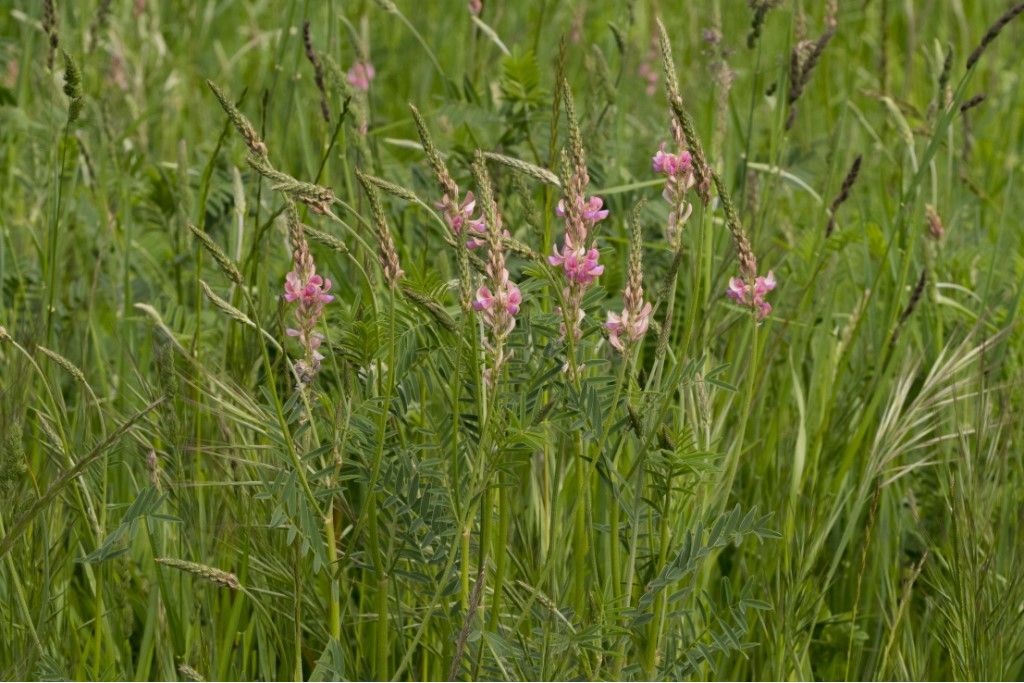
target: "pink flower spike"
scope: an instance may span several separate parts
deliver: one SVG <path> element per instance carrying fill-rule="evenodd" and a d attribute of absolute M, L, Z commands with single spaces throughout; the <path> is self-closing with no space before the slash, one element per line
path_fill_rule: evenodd
<path fill-rule="evenodd" d="M 483 8 L 483 4 L 482 0 L 469 0 L 468 9 L 471 14 L 475 16 L 479 16 Z"/>

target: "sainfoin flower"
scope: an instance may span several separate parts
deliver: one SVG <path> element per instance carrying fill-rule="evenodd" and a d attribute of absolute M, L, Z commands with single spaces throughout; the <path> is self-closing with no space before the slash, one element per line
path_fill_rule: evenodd
<path fill-rule="evenodd" d="M 608 311 L 607 316 L 606 328 L 609 332 L 609 340 L 613 347 L 623 353 L 626 348 L 626 342 L 634 343 L 642 339 L 648 330 L 653 309 L 651 303 L 645 301 L 639 311 L 630 311 L 628 306 L 619 314 Z"/>
<path fill-rule="evenodd" d="M 460 203 L 457 198 L 457 192 L 455 199 L 449 193 L 443 194 L 442 201 L 435 203 L 436 208 L 442 211 L 445 220 L 456 237 L 461 236 L 464 231 L 474 233 L 466 239 L 465 246 L 471 249 L 475 249 L 485 244 L 487 231 L 485 221 L 482 215 L 476 218 L 471 217 L 476 205 L 476 201 L 472 191 L 468 191 Z M 503 230 L 503 237 L 510 237 L 510 232 Z"/>
<path fill-rule="evenodd" d="M 347 71 L 347 80 L 350 85 L 357 89 L 365 92 L 369 89 L 370 83 L 375 77 L 375 70 L 372 64 L 368 62 L 357 62 Z"/>
<path fill-rule="evenodd" d="M 483 346 L 491 360 L 490 366 L 483 372 L 488 385 L 495 386 L 500 376 L 502 366 L 511 356 L 513 352 L 505 350 L 505 341 L 514 329 L 523 299 L 520 289 L 511 279 L 507 270 L 501 218 L 494 197 L 490 179 L 484 166 L 482 155 L 478 153 L 472 167 L 480 190 L 486 228 L 486 242 L 488 255 L 483 282 L 476 291 L 472 304 L 473 309 L 479 313 L 489 333 L 484 336 Z"/>
<path fill-rule="evenodd" d="M 568 283 L 562 293 L 567 307 L 563 314 L 563 322 L 560 329 L 563 338 L 566 333 L 566 320 L 570 321 L 574 338 L 578 339 L 582 336 L 581 323 L 583 318 L 582 303 L 584 292 L 604 272 L 604 266 L 599 264 L 600 253 L 593 245 L 590 233 L 597 223 L 606 218 L 609 213 L 600 197 L 585 198 L 584 191 L 589 181 L 585 168 L 578 164 L 572 167 L 570 176 L 566 184 L 566 196 L 558 202 L 555 211 L 557 216 L 565 220 L 565 234 L 562 246 L 555 245 L 548 259 L 549 264 L 562 269 Z"/>
<path fill-rule="evenodd" d="M 624 307 L 621 313 L 608 312 L 605 326 L 608 331 L 610 344 L 620 352 L 625 353 L 629 345 L 639 342 L 646 333 L 649 327 L 653 310 L 651 303 L 644 301 L 642 252 L 643 248 L 643 237 L 638 214 L 634 213 L 632 224 L 627 282 L 623 294 Z"/>
<path fill-rule="evenodd" d="M 766 295 L 775 288 L 777 283 L 773 272 L 769 271 L 767 276 L 757 276 L 752 284 L 738 276 L 730 279 L 728 288 L 726 292 L 727 296 L 740 304 L 752 307 L 755 311 L 758 320 L 762 320 L 770 314 L 772 307 L 765 299 Z"/>
<path fill-rule="evenodd" d="M 324 305 L 333 301 L 335 297 L 329 293 L 332 287 L 331 281 L 316 273 L 316 266 L 305 239 L 301 225 L 295 215 L 290 217 L 290 235 L 293 245 L 293 270 L 285 276 L 283 299 L 287 302 L 295 305 L 293 317 L 294 326 L 286 329 L 286 334 L 298 340 L 304 351 L 303 358 L 295 363 L 295 370 L 301 384 L 311 384 L 324 357 L 320 350 L 325 337 L 315 329 L 324 312 Z"/>
<path fill-rule="evenodd" d="M 687 194 L 696 184 L 692 155 L 684 147 L 684 137 L 677 123 L 673 118 L 673 135 L 676 146 L 676 152 L 668 151 L 666 143 L 662 143 L 652 158 L 652 170 L 667 177 L 662 197 L 671 205 L 666 231 L 668 240 L 674 249 L 679 247 L 682 227 L 691 215 L 693 206 L 687 199 Z"/>

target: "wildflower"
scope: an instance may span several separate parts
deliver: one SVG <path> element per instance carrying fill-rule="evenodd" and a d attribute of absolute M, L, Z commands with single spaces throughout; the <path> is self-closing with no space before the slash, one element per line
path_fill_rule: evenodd
<path fill-rule="evenodd" d="M 436 208 L 442 211 L 446 221 L 454 234 L 459 237 L 465 229 L 479 234 L 479 236 L 470 236 L 466 242 L 466 248 L 475 249 L 486 244 L 486 236 L 487 230 L 483 216 L 473 218 L 472 213 L 476 205 L 476 201 L 472 191 L 468 191 L 460 204 L 457 199 L 457 187 L 454 200 L 450 194 L 446 193 L 442 196 L 442 201 L 435 203 Z M 502 236 L 507 238 L 512 235 L 505 229 Z"/>
<path fill-rule="evenodd" d="M 577 208 L 577 212 L 584 222 L 588 224 L 588 228 L 591 228 L 609 215 L 609 210 L 603 208 L 603 200 L 599 197 L 595 196 L 585 200 L 582 196 L 576 198 Z M 565 199 L 560 199 L 555 209 L 556 215 L 560 218 L 566 218 Z"/>
<path fill-rule="evenodd" d="M 375 70 L 372 64 L 368 62 L 357 62 L 351 67 L 347 73 L 347 79 L 348 83 L 358 90 L 365 92 L 369 89 L 370 83 L 375 77 Z"/>
<path fill-rule="evenodd" d="M 486 242 L 489 252 L 485 272 L 484 283 L 477 290 L 471 307 L 481 315 L 485 324 L 490 330 L 489 338 L 484 338 L 483 345 L 492 360 L 491 367 L 485 370 L 485 377 L 492 386 L 496 383 L 502 366 L 513 354 L 504 350 L 504 343 L 516 324 L 515 316 L 519 313 L 523 298 L 519 287 L 509 279 L 502 237 L 501 217 L 498 213 L 489 176 L 484 166 L 482 156 L 478 153 L 473 164 L 473 171 L 480 190 L 486 228 Z"/>
<path fill-rule="evenodd" d="M 584 252 L 582 247 L 573 248 L 569 240 L 567 239 L 561 253 L 555 245 L 553 255 L 548 257 L 549 264 L 556 267 L 562 267 L 569 281 L 585 286 L 591 285 L 604 270 L 604 266 L 598 264 L 599 252 L 595 247 Z"/>
<path fill-rule="evenodd" d="M 675 152 L 667 151 L 667 143 L 662 143 L 652 158 L 652 171 L 666 176 L 666 184 L 662 196 L 671 206 L 666 229 L 668 241 L 674 248 L 678 248 L 681 229 L 692 213 L 693 206 L 687 199 L 687 193 L 697 184 L 693 157 L 689 151 L 684 148 L 685 138 L 678 123 L 673 119 L 673 135 L 677 149 Z"/>
<path fill-rule="evenodd" d="M 582 306 L 585 290 L 603 273 L 604 267 L 598 263 L 600 254 L 593 244 L 591 232 L 598 223 L 610 214 L 600 197 L 594 196 L 587 198 L 585 193 L 589 180 L 582 140 L 571 94 L 567 84 L 563 83 L 564 94 L 563 98 L 569 124 L 571 161 L 569 155 L 564 153 L 562 159 L 564 196 L 557 204 L 555 212 L 565 223 L 565 233 L 561 248 L 555 245 L 553 254 L 547 258 L 550 265 L 562 268 L 567 282 L 563 292 L 561 336 L 566 337 L 567 328 L 571 326 L 573 339 L 579 339 L 582 335 L 581 325 L 584 315 Z M 566 367 L 576 367 L 572 362 Z"/>
<path fill-rule="evenodd" d="M 328 293 L 332 286 L 331 281 L 316 273 L 316 266 L 308 247 L 302 226 L 293 208 L 289 212 L 289 230 L 293 248 L 293 269 L 285 277 L 283 300 L 296 305 L 293 317 L 294 327 L 286 328 L 286 334 L 298 340 L 304 352 L 303 358 L 295 364 L 295 371 L 302 385 L 309 385 L 318 371 L 324 357 L 320 350 L 325 337 L 314 329 L 324 313 L 324 305 L 333 301 L 335 297 Z"/>
<path fill-rule="evenodd" d="M 755 311 L 758 320 L 762 320 L 770 314 L 772 307 L 765 299 L 766 294 L 776 287 L 776 278 L 771 270 L 766 276 L 759 276 L 754 279 L 753 285 L 739 276 L 730 279 L 726 295 L 740 304 L 752 307 Z"/>
<path fill-rule="evenodd" d="M 643 207 L 640 203 L 632 214 L 631 227 L 630 253 L 627 283 L 623 293 L 624 307 L 621 313 L 608 312 L 605 326 L 609 333 L 609 342 L 620 352 L 625 353 L 629 344 L 633 344 L 641 340 L 648 330 L 653 310 L 651 303 L 644 301 L 642 259 L 642 232 L 640 227 L 639 214 Z"/>
<path fill-rule="evenodd" d="M 468 3 L 468 9 L 471 14 L 478 17 L 481 13 L 483 8 L 483 4 L 482 0 L 470 0 Z"/>

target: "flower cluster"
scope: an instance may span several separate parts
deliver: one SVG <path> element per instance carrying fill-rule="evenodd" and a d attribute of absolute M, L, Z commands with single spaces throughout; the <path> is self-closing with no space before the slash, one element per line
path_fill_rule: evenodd
<path fill-rule="evenodd" d="M 332 286 L 331 281 L 316 273 L 316 266 L 297 218 L 293 216 L 290 233 L 293 244 L 293 270 L 286 275 L 283 296 L 286 302 L 296 304 L 294 315 L 295 326 L 286 330 L 287 335 L 296 338 L 304 349 L 304 357 L 295 364 L 295 369 L 301 384 L 306 385 L 312 382 L 324 357 L 319 350 L 325 337 L 314 329 L 324 312 L 324 305 L 333 301 L 334 296 L 328 293 Z"/>
<path fill-rule="evenodd" d="M 442 211 L 445 220 L 456 237 L 460 237 L 464 230 L 477 234 L 469 236 L 465 243 L 466 247 L 470 249 L 475 249 L 486 244 L 486 238 L 487 230 L 485 220 L 482 215 L 476 218 L 471 217 L 476 205 L 476 201 L 472 191 L 468 191 L 462 201 L 458 202 L 458 189 L 454 186 L 452 193 L 446 192 L 442 197 L 441 201 L 435 203 L 435 207 Z M 506 238 L 510 237 L 510 233 L 505 229 L 501 235 Z"/>
<path fill-rule="evenodd" d="M 627 285 L 623 292 L 624 307 L 621 313 L 608 312 L 605 326 L 609 333 L 609 340 L 613 347 L 622 353 L 626 352 L 628 346 L 640 341 L 647 332 L 653 312 L 652 303 L 644 301 L 642 259 L 643 243 L 638 210 L 633 214 Z"/>
<path fill-rule="evenodd" d="M 481 316 L 490 333 L 490 338 L 483 339 L 483 346 L 492 358 L 492 365 L 485 372 L 485 377 L 492 386 L 497 382 L 502 366 L 513 354 L 505 351 L 504 343 L 513 330 L 523 299 L 520 289 L 509 277 L 502 238 L 501 217 L 497 210 L 489 177 L 483 165 L 482 156 L 474 161 L 474 174 L 480 187 L 485 221 L 487 225 L 486 242 L 489 252 L 485 272 L 484 283 L 476 291 L 472 306 Z"/>
<path fill-rule="evenodd" d="M 566 183 L 567 196 L 560 200 L 556 208 L 556 215 L 565 221 L 565 237 L 561 248 L 556 244 L 548 260 L 551 265 L 563 269 L 567 283 L 562 295 L 569 309 L 564 314 L 561 332 L 564 338 L 566 331 L 566 321 L 571 321 L 575 340 L 581 337 L 581 323 L 583 318 L 582 303 L 584 291 L 604 272 L 604 266 L 599 264 L 599 252 L 590 241 L 590 234 L 596 224 L 608 216 L 609 211 L 603 208 L 603 200 L 598 197 L 585 198 L 584 191 L 589 180 L 585 168 L 577 165 Z"/>
<path fill-rule="evenodd" d="M 674 249 L 678 247 L 682 227 L 691 215 L 693 206 L 686 198 L 687 194 L 696 184 L 694 165 L 691 153 L 684 149 L 684 139 L 681 130 L 673 118 L 673 134 L 678 151 L 672 152 L 666 151 L 667 144 L 662 143 L 652 159 L 652 170 L 667 177 L 663 197 L 671 206 L 667 226 L 667 239 Z"/>
<path fill-rule="evenodd" d="M 766 276 L 757 276 L 752 284 L 740 277 L 734 277 L 730 279 L 726 295 L 740 304 L 752 307 L 755 311 L 758 320 L 762 320 L 770 314 L 772 307 L 765 299 L 765 295 L 776 287 L 774 272 L 770 271 Z"/>
<path fill-rule="evenodd" d="M 369 89 L 371 81 L 375 78 L 375 70 L 372 64 L 368 62 L 357 62 L 347 71 L 347 80 L 349 84 L 358 90 L 365 92 Z"/>

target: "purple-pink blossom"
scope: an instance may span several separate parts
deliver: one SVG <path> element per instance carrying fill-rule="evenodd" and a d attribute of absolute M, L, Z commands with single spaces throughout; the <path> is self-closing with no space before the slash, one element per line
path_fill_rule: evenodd
<path fill-rule="evenodd" d="M 357 62 L 351 67 L 347 73 L 347 79 L 348 83 L 358 90 L 365 92 L 369 89 L 370 83 L 375 77 L 375 70 L 372 64 L 368 62 Z"/>
<path fill-rule="evenodd" d="M 769 271 L 768 276 L 758 276 L 752 285 L 740 277 L 734 277 L 730 279 L 728 288 L 726 292 L 727 296 L 739 303 L 754 308 L 758 320 L 762 320 L 770 314 L 772 307 L 765 299 L 766 295 L 775 288 L 777 283 L 773 272 Z"/>
<path fill-rule="evenodd" d="M 567 238 L 560 254 L 556 244 L 553 254 L 548 257 L 549 264 L 556 267 L 562 267 L 568 280 L 586 286 L 592 284 L 596 278 L 604 272 L 604 266 L 598 264 L 600 254 L 595 247 L 585 251 L 580 247 L 574 248 Z"/>
<path fill-rule="evenodd" d="M 481 13 L 483 8 L 483 4 L 482 0 L 469 0 L 468 5 L 468 9 L 471 14 L 478 17 Z"/>
<path fill-rule="evenodd" d="M 656 153 L 652 158 L 652 168 L 655 172 L 663 174 L 667 176 L 676 176 L 690 171 L 692 166 L 692 158 L 689 152 L 685 150 L 676 153 L 666 152 L 666 144 L 662 143 Z"/>
<path fill-rule="evenodd" d="M 297 339 L 303 348 L 303 358 L 295 363 L 295 369 L 301 384 L 311 383 L 319 368 L 324 357 L 320 350 L 325 337 L 314 329 L 324 314 L 324 306 L 334 300 L 334 295 L 328 293 L 332 287 L 331 280 L 316 273 L 316 265 L 300 228 L 292 231 L 293 250 L 293 269 L 285 276 L 283 299 L 287 302 L 295 305 L 293 316 L 294 326 L 286 328 L 286 334 Z"/>
<path fill-rule="evenodd" d="M 587 228 L 592 227 L 598 222 L 609 216 L 609 210 L 603 208 L 603 200 L 599 197 L 594 196 L 585 201 L 582 197 L 577 199 L 579 214 L 588 225 Z M 560 199 L 555 210 L 557 216 L 561 218 L 566 218 L 566 212 L 565 199 Z"/>
<path fill-rule="evenodd" d="M 608 311 L 605 327 L 609 332 L 609 340 L 613 347 L 621 352 L 625 350 L 626 342 L 634 343 L 642 339 L 648 330 L 652 315 L 653 309 L 651 302 L 644 302 L 639 311 L 630 311 L 629 305 L 619 314 Z"/>

